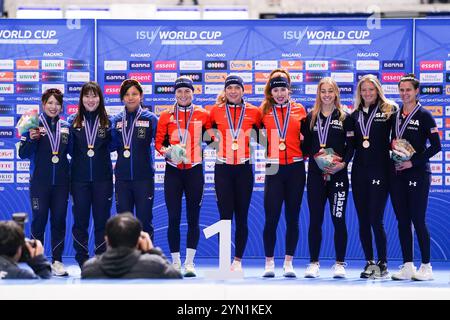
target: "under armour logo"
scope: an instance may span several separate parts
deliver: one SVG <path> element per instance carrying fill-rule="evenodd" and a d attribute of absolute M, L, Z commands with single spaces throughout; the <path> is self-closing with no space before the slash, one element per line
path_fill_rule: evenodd
<path fill-rule="evenodd" d="M 373 185 L 378 184 L 376 185 L 380 185 L 380 180 L 377 180 L 373 179 L 372 182 Z"/>
<path fill-rule="evenodd" d="M 336 187 L 340 187 L 338 186 L 343 187 L 344 187 L 344 183 L 342 182 L 338 183 L 340 182 L 336 182 Z"/>
<path fill-rule="evenodd" d="M 417 182 L 415 181 L 409 181 L 409 186 L 413 186 L 416 187 L 417 186 Z"/>

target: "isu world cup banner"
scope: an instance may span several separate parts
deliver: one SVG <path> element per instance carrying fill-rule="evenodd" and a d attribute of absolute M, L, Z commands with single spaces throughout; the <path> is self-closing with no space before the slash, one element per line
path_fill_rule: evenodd
<path fill-rule="evenodd" d="M 419 95 L 422 105 L 431 112 L 436 122 L 442 145 L 442 151 L 432 158 L 430 162 L 432 171 L 431 182 L 432 187 L 430 191 L 427 214 L 427 221 L 430 230 L 432 254 L 435 258 L 446 260 L 450 257 L 450 247 L 448 230 L 450 230 L 450 212 L 449 208 L 450 202 L 450 49 L 448 45 L 450 41 L 450 34 L 442 31 L 447 29 L 449 20 L 439 19 L 415 20 L 415 75 L 420 81 Z"/>
<path fill-rule="evenodd" d="M 314 104 L 318 82 L 325 76 L 333 77 L 339 85 L 343 102 L 351 111 L 357 82 L 364 75 L 370 73 L 379 77 L 388 98 L 398 99 L 397 83 L 401 76 L 412 70 L 413 20 L 386 20 L 376 27 L 367 20 L 345 20 L 229 21 L 133 21 L 102 20 L 98 22 L 98 80 L 104 90 L 108 112 L 114 114 L 121 111 L 123 107 L 119 97 L 120 82 L 129 77 L 141 82 L 145 95 L 144 105 L 159 114 L 175 103 L 173 83 L 178 76 L 184 75 L 193 79 L 195 91 L 194 103 L 210 109 L 223 88 L 226 76 L 231 73 L 243 77 L 246 101 L 259 106 L 263 98 L 264 86 L 271 71 L 280 67 L 289 70 L 291 77 L 293 98 L 309 109 Z M 246 250 L 246 256 L 264 256 L 262 236 L 264 225 L 263 191 L 264 187 L 265 152 L 254 143 L 253 159 L 255 179 L 254 189 L 249 215 L 249 238 Z M 154 215 L 156 242 L 168 251 L 166 236 L 168 218 L 164 203 L 163 188 L 165 165 L 164 159 L 156 155 L 155 174 L 156 189 Z M 210 225 L 219 219 L 214 188 L 214 150 L 205 149 L 205 189 L 200 220 L 202 227 Z M 358 225 L 352 200 L 350 199 L 347 212 L 349 234 L 348 257 L 362 257 L 357 230 Z M 302 203 L 298 255 L 308 257 L 307 230 L 309 222 L 306 194 Z M 326 211 L 322 256 L 334 257 L 333 228 Z M 386 222 L 391 239 L 390 256 L 401 257 L 396 232 L 396 221 L 389 207 Z M 205 256 L 217 256 L 217 245 L 202 237 L 197 254 Z M 285 222 L 283 217 L 277 233 L 276 255 L 284 255 Z M 182 233 L 186 233 L 187 225 L 183 212 Z M 182 236 L 182 248 L 186 239 Z"/>
<path fill-rule="evenodd" d="M 81 86 L 86 82 L 95 79 L 95 67 L 94 20 L 12 20 L 2 19 L 0 23 L 0 202 L 0 219 L 10 219 L 13 212 L 27 212 L 31 222 L 31 208 L 29 194 L 29 175 L 30 160 L 21 160 L 18 156 L 16 146 L 19 137 L 15 126 L 22 115 L 33 110 L 42 111 L 41 104 L 41 96 L 44 91 L 50 88 L 56 88 L 64 93 L 64 105 L 61 117 L 65 119 L 69 114 L 76 113 Z M 71 232 L 67 232 L 67 254 L 71 253 Z M 72 226 L 72 216 L 69 208 L 67 225 Z M 50 232 L 46 232 L 46 243 L 49 244 Z M 46 245 L 46 254 L 51 253 Z"/>
<path fill-rule="evenodd" d="M 450 255 L 450 243 L 448 239 L 448 207 L 450 187 L 449 148 L 450 132 L 448 91 L 450 54 L 444 45 L 450 41 L 443 31 L 449 20 L 416 20 L 408 19 L 375 21 L 358 19 L 352 20 L 311 20 L 208 21 L 189 21 L 97 20 L 95 35 L 94 20 L 6 20 L 0 24 L 0 208 L 0 218 L 8 220 L 13 212 L 23 211 L 31 213 L 28 191 L 29 163 L 18 159 L 15 144 L 18 140 L 14 129 L 20 115 L 28 110 L 39 107 L 41 93 L 51 85 L 65 91 L 64 116 L 76 112 L 79 91 L 83 82 L 96 79 L 103 90 L 108 113 L 112 115 L 124 110 L 119 95 L 120 83 L 127 78 L 137 79 L 144 89 L 144 106 L 158 114 L 175 103 L 173 83 L 178 76 L 188 76 L 194 81 L 195 103 L 209 110 L 223 88 L 225 77 L 231 73 L 241 76 L 244 80 L 245 100 L 259 107 L 263 97 L 263 90 L 271 70 L 282 67 L 290 71 L 293 99 L 302 103 L 308 110 L 314 105 L 318 82 L 325 76 L 333 77 L 339 85 L 342 103 L 351 111 L 358 80 L 365 74 L 374 74 L 380 81 L 387 97 L 400 103 L 397 84 L 402 75 L 414 71 L 421 81 L 421 98 L 423 105 L 434 114 L 442 140 L 443 151 L 432 159 L 432 182 L 427 219 L 431 235 L 432 259 L 447 260 Z M 264 257 L 262 237 L 264 222 L 263 192 L 264 188 L 265 150 L 252 141 L 255 184 L 248 218 L 249 234 L 245 257 Z M 163 191 L 165 164 L 163 157 L 156 155 L 155 168 L 155 194 L 154 209 L 155 243 L 168 254 L 167 228 L 168 220 Z M 214 184 L 215 150 L 205 149 L 204 156 L 205 187 L 200 218 L 201 230 L 219 221 Z M 350 193 L 346 214 L 348 234 L 347 258 L 363 259 L 358 233 L 358 223 L 352 197 Z M 385 225 L 388 238 L 388 258 L 401 259 L 396 220 L 391 205 L 387 205 L 385 216 Z M 300 235 L 296 256 L 309 257 L 308 240 L 309 212 L 305 192 L 300 214 Z M 334 258 L 333 226 L 327 206 L 325 213 L 321 257 Z M 201 234 L 197 256 L 214 257 L 218 255 L 218 243 L 213 239 L 207 239 Z M 276 256 L 284 256 L 286 226 L 283 214 L 277 231 Z M 65 255 L 74 256 L 70 229 L 72 224 L 71 202 L 69 204 Z M 181 230 L 181 248 L 185 247 L 187 225 L 183 203 Z M 92 248 L 94 235 L 91 231 L 90 239 Z M 420 253 L 415 243 L 415 253 Z"/>

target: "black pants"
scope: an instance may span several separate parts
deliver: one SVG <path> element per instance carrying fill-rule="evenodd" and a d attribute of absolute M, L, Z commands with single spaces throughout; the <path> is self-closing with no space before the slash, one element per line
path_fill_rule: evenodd
<path fill-rule="evenodd" d="M 188 226 L 187 237 L 187 248 L 196 249 L 199 241 L 200 234 L 199 219 L 200 211 L 203 195 L 204 178 L 202 165 L 198 165 L 190 169 L 178 169 L 166 163 L 164 182 L 164 189 L 165 201 L 167 208 L 169 220 L 168 227 L 168 236 L 170 252 L 180 252 L 180 228 L 182 204 L 182 197 L 184 192 L 186 199 L 186 214 Z"/>
<path fill-rule="evenodd" d="M 215 168 L 215 187 L 219 212 L 221 220 L 232 220 L 234 214 L 236 227 L 235 234 L 235 257 L 242 258 L 244 253 L 248 237 L 248 214 L 254 182 L 253 172 L 251 164 L 247 163 L 238 165 L 232 165 L 216 163 Z"/>
<path fill-rule="evenodd" d="M 52 257 L 52 261 L 62 261 L 62 255 L 64 248 L 66 229 L 66 221 L 69 190 L 69 184 L 65 185 L 49 186 L 41 185 L 37 182 L 32 182 L 30 185 L 30 193 L 33 217 L 32 218 L 31 228 L 32 238 L 40 240 L 44 245 L 44 236 L 50 210 L 51 239 Z"/>
<path fill-rule="evenodd" d="M 384 166 L 377 167 L 373 166 L 359 166 L 353 163 L 352 172 L 352 186 L 353 196 L 359 222 L 359 234 L 362 247 L 367 261 L 374 260 L 374 255 L 372 241 L 372 230 L 374 235 L 378 257 L 378 261 L 387 262 L 387 244 L 383 221 L 385 208 L 388 196 L 389 188 L 389 181 L 388 168 Z"/>
<path fill-rule="evenodd" d="M 330 205 L 330 211 L 335 231 L 334 234 L 334 242 L 336 254 L 336 261 L 345 261 L 347 241 L 347 232 L 345 220 L 345 214 L 349 185 L 347 170 L 344 169 L 331 176 L 331 180 L 327 182 L 324 181 L 322 174 L 311 171 L 308 173 L 307 184 L 307 195 L 310 214 L 310 223 L 308 235 L 309 242 L 310 258 L 311 262 L 319 261 L 319 257 L 322 238 L 322 228 L 325 206 L 327 199 Z"/>
<path fill-rule="evenodd" d="M 281 213 L 282 206 L 284 201 L 285 207 L 286 231 L 286 244 L 285 255 L 294 256 L 298 241 L 299 235 L 299 216 L 306 178 L 305 175 L 305 167 L 304 162 L 297 162 L 289 165 L 280 165 L 277 173 L 273 175 L 265 175 L 264 199 L 265 217 L 265 223 L 263 235 L 265 254 L 266 257 L 273 257 L 276 240 L 276 232 Z"/>
<path fill-rule="evenodd" d="M 72 202 L 73 202 L 72 211 L 74 219 L 74 223 L 72 229 L 74 248 L 76 252 L 75 258 L 81 266 L 89 257 L 89 225 L 91 214 L 91 207 L 94 225 L 95 251 L 96 255 L 103 253 L 106 249 L 106 244 L 104 239 L 105 233 L 105 226 L 107 221 L 111 214 L 111 210 L 113 190 L 113 184 L 111 179 L 110 181 L 90 182 L 72 182 L 71 186 Z"/>
<path fill-rule="evenodd" d="M 428 203 L 428 197 L 431 181 L 431 175 L 423 169 L 417 168 L 408 169 L 397 173 L 392 167 L 390 175 L 390 191 L 391 199 L 398 223 L 398 227 L 401 247 L 404 262 L 413 262 L 413 242 L 412 223 L 416 232 L 421 253 L 422 263 L 430 263 L 430 235 L 425 221 L 425 217 Z"/>
<path fill-rule="evenodd" d="M 117 213 L 122 213 L 129 212 L 134 213 L 134 207 L 136 207 L 136 216 L 141 222 L 143 226 L 143 231 L 149 233 L 152 240 L 154 232 L 152 222 L 153 216 L 152 212 L 154 199 L 154 179 L 149 180 L 115 180 L 116 209 Z"/>

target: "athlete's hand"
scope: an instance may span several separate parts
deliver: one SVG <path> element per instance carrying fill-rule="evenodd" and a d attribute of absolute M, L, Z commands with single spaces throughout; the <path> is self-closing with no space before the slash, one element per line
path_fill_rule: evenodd
<path fill-rule="evenodd" d="M 39 139 L 40 137 L 40 132 L 38 128 L 34 129 L 30 129 L 29 131 L 30 135 L 30 139 L 32 140 Z"/>
<path fill-rule="evenodd" d="M 324 168 L 324 171 L 329 174 L 334 174 L 340 171 L 345 168 L 345 162 L 338 162 L 333 165 L 334 166 L 329 166 Z"/>
<path fill-rule="evenodd" d="M 148 233 L 142 231 L 138 240 L 137 248 L 144 253 L 147 252 L 154 247 L 150 237 Z"/>
<path fill-rule="evenodd" d="M 400 162 L 396 163 L 395 166 L 396 170 L 399 171 L 400 171 L 411 168 L 413 166 L 411 161 L 409 159 L 408 161 Z"/>

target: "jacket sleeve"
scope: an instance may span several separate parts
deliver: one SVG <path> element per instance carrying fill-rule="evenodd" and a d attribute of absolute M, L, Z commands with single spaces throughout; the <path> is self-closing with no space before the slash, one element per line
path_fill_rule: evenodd
<path fill-rule="evenodd" d="M 411 160 L 413 167 L 420 166 L 426 164 L 429 160 L 432 157 L 440 151 L 441 151 L 441 145 L 439 133 L 435 120 L 429 112 L 425 112 L 423 119 L 424 126 L 421 128 L 423 133 L 427 138 L 430 142 L 430 145 L 426 148 L 424 152 L 420 154 L 416 153 L 412 156 Z"/>
<path fill-rule="evenodd" d="M 28 262 L 28 264 L 32 269 L 37 276 L 42 279 L 49 279 L 52 277 L 51 268 L 50 262 L 42 255 L 39 255 L 30 259 Z"/>
<path fill-rule="evenodd" d="M 22 159 L 31 159 L 35 153 L 37 149 L 39 139 L 33 139 L 35 140 L 30 139 L 30 134 L 31 133 L 27 132 L 21 136 L 19 150 L 19 157 Z"/>
<path fill-rule="evenodd" d="M 181 279 L 183 278 L 180 272 L 173 267 L 172 265 L 165 256 L 160 248 L 156 247 L 151 249 L 146 253 L 153 256 L 157 256 L 157 259 L 160 261 L 161 265 L 161 271 L 159 275 L 158 276 L 159 278 L 176 279 Z"/>

